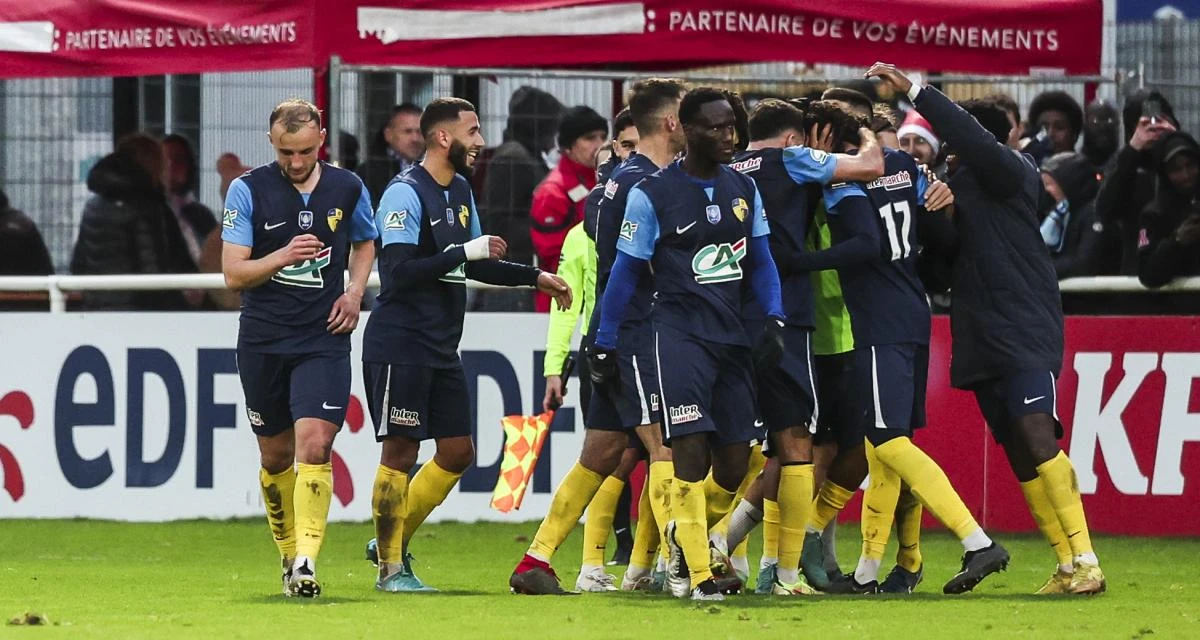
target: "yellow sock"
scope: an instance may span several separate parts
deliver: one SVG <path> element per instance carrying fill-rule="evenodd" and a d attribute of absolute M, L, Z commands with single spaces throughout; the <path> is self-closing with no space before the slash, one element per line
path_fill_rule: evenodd
<path fill-rule="evenodd" d="M 908 488 L 904 487 L 900 492 L 895 514 L 897 537 L 899 548 L 897 554 L 897 564 L 906 570 L 915 573 L 923 564 L 923 559 L 920 548 L 921 521 L 923 513 L 923 508 L 921 504 Z"/>
<path fill-rule="evenodd" d="M 810 518 L 813 501 L 813 464 L 782 464 L 778 491 L 779 525 L 778 555 L 780 568 L 792 570 L 798 567 L 805 534 L 805 528 Z"/>
<path fill-rule="evenodd" d="M 870 482 L 864 493 L 861 512 L 862 556 L 873 560 L 881 561 L 888 543 L 901 484 L 900 476 L 880 460 L 877 450 L 868 442 L 865 451 L 868 464 Z"/>
<path fill-rule="evenodd" d="M 585 509 L 604 481 L 603 477 L 576 462 L 555 491 L 550 507 L 535 536 L 528 553 L 536 558 L 549 562 L 558 548 L 577 524 Z"/>
<path fill-rule="evenodd" d="M 710 474 L 703 484 L 703 489 L 705 494 L 706 532 L 716 526 L 732 509 L 736 492 L 728 490 L 718 485 Z"/>
<path fill-rule="evenodd" d="M 639 501 L 639 509 L 637 526 L 635 531 L 633 548 L 630 561 L 630 567 L 646 570 L 652 569 L 660 542 L 660 533 L 650 501 L 649 481 L 643 489 Z"/>
<path fill-rule="evenodd" d="M 926 508 L 961 540 L 979 529 L 979 525 L 951 485 L 943 470 L 907 437 L 900 437 L 889 441 L 874 449 L 876 454 L 883 463 L 896 472 Z"/>
<path fill-rule="evenodd" d="M 1072 463 L 1064 452 L 1060 451 L 1053 459 L 1038 465 L 1037 471 L 1044 484 L 1046 494 L 1058 517 L 1059 522 L 1068 539 L 1073 555 L 1090 554 L 1094 553 L 1078 486 L 1077 479 Z"/>
<path fill-rule="evenodd" d="M 431 460 L 422 466 L 410 482 L 407 503 L 408 513 L 403 526 L 403 543 L 406 548 L 416 531 L 434 509 L 443 502 L 463 474 L 450 472 L 442 469 L 435 461 Z"/>
<path fill-rule="evenodd" d="M 403 542 L 404 522 L 407 514 L 408 474 L 391 468 L 382 464 L 378 466 L 372 493 L 372 506 L 378 549 L 378 557 L 380 564 L 397 564 L 403 561 Z"/>
<path fill-rule="evenodd" d="M 779 554 L 780 510 L 778 502 L 764 498 L 763 505 L 763 546 L 762 557 L 777 562 Z"/>
<path fill-rule="evenodd" d="M 268 521 L 275 542 L 282 558 L 289 562 L 296 557 L 296 544 L 294 494 L 296 478 L 295 468 L 290 467 L 274 476 L 260 467 L 260 484 Z"/>
<path fill-rule="evenodd" d="M 604 566 L 604 555 L 618 501 L 625 483 L 618 478 L 610 476 L 605 478 L 586 509 L 587 518 L 584 526 L 582 566 Z"/>
<path fill-rule="evenodd" d="M 1021 488 L 1034 519 L 1039 529 L 1050 545 L 1056 555 L 1059 566 L 1072 566 L 1072 551 L 1069 540 L 1060 523 L 1059 518 L 1046 492 L 1043 478 L 1039 476 L 1030 481 L 1021 483 Z"/>
<path fill-rule="evenodd" d="M 855 490 L 847 489 L 827 479 L 820 489 L 814 502 L 808 528 L 818 532 L 824 531 L 830 522 L 834 521 L 854 494 Z"/>
<path fill-rule="evenodd" d="M 672 487 L 674 480 L 674 472 L 673 461 L 658 461 L 650 463 L 646 489 L 650 492 L 650 505 L 658 528 L 661 540 L 666 526 L 671 519 L 671 503 Z M 660 544 L 660 556 L 666 560 L 669 551 L 667 544 Z"/>
<path fill-rule="evenodd" d="M 690 575 L 693 588 L 708 579 L 712 578 L 706 523 L 705 482 L 687 482 L 676 477 L 672 486 L 671 503 L 672 514 L 675 524 L 675 540 L 682 550 Z"/>
<path fill-rule="evenodd" d="M 296 463 L 296 484 L 294 494 L 297 539 L 296 548 L 296 555 L 314 559 L 318 557 L 326 529 L 328 514 L 332 496 L 332 463 L 316 465 Z"/>

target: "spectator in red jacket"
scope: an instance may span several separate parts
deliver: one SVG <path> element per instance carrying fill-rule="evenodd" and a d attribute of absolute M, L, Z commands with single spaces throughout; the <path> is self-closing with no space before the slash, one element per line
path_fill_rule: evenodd
<path fill-rule="evenodd" d="M 577 106 L 567 110 L 560 122 L 557 141 L 561 152 L 559 163 L 542 181 L 535 190 L 530 214 L 531 238 L 540 269 L 553 273 L 557 270 L 562 246 L 568 230 L 583 220 L 585 199 L 596 183 L 596 153 L 607 140 L 608 121 L 589 107 Z M 535 297 L 535 311 L 550 312 L 550 298 L 540 293 Z"/>

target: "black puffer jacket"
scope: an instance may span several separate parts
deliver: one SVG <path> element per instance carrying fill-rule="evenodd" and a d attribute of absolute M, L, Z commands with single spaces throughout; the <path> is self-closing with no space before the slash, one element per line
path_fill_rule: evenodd
<path fill-rule="evenodd" d="M 956 152 L 961 164 L 948 183 L 955 195 L 955 215 L 958 249 L 953 268 L 952 345 L 951 384 L 958 388 L 971 388 L 982 382 L 1022 371 L 1048 371 L 1058 375 L 1063 359 L 1063 320 L 1060 296 L 1054 268 L 1039 229 L 1036 210 L 1041 181 L 1031 158 L 1006 147 L 969 115 L 933 87 L 922 88 L 914 105 Z"/>
<path fill-rule="evenodd" d="M 70 271 L 76 275 L 193 273 L 197 271 L 173 214 L 164 196 L 147 173 L 130 158 L 114 153 L 99 161 L 88 175 L 87 186 L 95 195 L 85 204 Z M 84 293 L 83 308 L 97 310 L 180 310 L 188 307 L 180 291 L 90 291 Z"/>

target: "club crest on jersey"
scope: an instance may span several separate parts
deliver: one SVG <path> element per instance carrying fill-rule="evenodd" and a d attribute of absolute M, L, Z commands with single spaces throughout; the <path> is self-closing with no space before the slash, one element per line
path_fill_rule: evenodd
<path fill-rule="evenodd" d="M 619 235 L 620 239 L 632 242 L 636 233 L 639 224 L 637 223 L 626 220 L 621 223 Z"/>
<path fill-rule="evenodd" d="M 447 224 L 453 224 L 454 220 L 454 212 L 453 208 L 448 208 L 445 210 L 446 216 L 446 220 Z"/>
<path fill-rule="evenodd" d="M 223 227 L 232 229 L 235 225 L 235 221 L 240 213 L 235 209 L 224 209 L 222 219 Z"/>
<path fill-rule="evenodd" d="M 400 211 L 390 211 L 385 214 L 384 226 L 384 230 L 405 230 L 405 221 L 408 214 L 407 210 L 402 210 Z"/>
<path fill-rule="evenodd" d="M 299 227 L 303 230 L 310 230 L 313 224 L 314 215 L 312 211 L 299 211 L 298 220 Z"/>
<path fill-rule="evenodd" d="M 721 212 L 718 205 L 708 205 L 706 208 L 706 216 L 708 221 L 712 224 L 717 224 L 721 219 Z"/>
<path fill-rule="evenodd" d="M 470 215 L 470 209 L 465 205 L 460 205 L 458 215 L 461 226 L 465 228 L 467 227 Z"/>
<path fill-rule="evenodd" d="M 733 243 L 724 243 L 707 245 L 696 253 L 692 261 L 692 266 L 696 282 L 700 284 L 709 284 L 741 280 L 743 276 L 743 272 L 740 266 L 740 261 L 745 257 L 747 241 L 744 237 Z"/>
<path fill-rule="evenodd" d="M 617 192 L 619 187 L 617 183 L 614 180 L 610 179 L 606 183 L 604 189 L 604 197 L 610 200 L 614 198 Z"/>
<path fill-rule="evenodd" d="M 332 208 L 327 213 L 327 221 L 330 231 L 336 231 L 338 224 L 343 218 L 343 210 L 339 208 Z"/>
<path fill-rule="evenodd" d="M 320 250 L 316 257 L 296 264 L 285 267 L 275 274 L 270 280 L 287 285 L 308 288 L 323 288 L 324 284 L 322 270 L 330 264 L 332 247 L 327 246 Z M 310 214 L 309 222 L 311 227 L 311 212 L 307 212 Z"/>
<path fill-rule="evenodd" d="M 748 205 L 745 199 L 739 197 L 734 199 L 732 203 L 732 210 L 739 222 L 744 221 L 749 211 Z"/>
<path fill-rule="evenodd" d="M 881 187 L 888 191 L 892 191 L 907 188 L 912 186 L 912 180 L 908 171 L 903 171 L 899 173 L 883 176 L 866 184 L 866 189 L 875 189 Z"/>

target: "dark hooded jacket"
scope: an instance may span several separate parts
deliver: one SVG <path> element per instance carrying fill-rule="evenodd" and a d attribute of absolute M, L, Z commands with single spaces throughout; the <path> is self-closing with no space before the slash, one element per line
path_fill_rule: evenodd
<path fill-rule="evenodd" d="M 1061 250 L 1056 253 L 1052 251 L 1052 258 L 1057 276 L 1060 280 L 1071 277 L 1115 274 L 1119 266 L 1120 257 L 1119 238 L 1108 228 L 1096 218 L 1094 201 L 1099 185 L 1096 171 L 1089 158 L 1080 154 L 1071 153 L 1053 156 L 1044 163 L 1042 171 L 1050 174 L 1059 185 L 1069 204 L 1070 213 Z"/>
<path fill-rule="evenodd" d="M 1200 163 L 1200 145 L 1186 133 L 1176 132 L 1163 137 L 1154 148 L 1155 167 L 1158 186 L 1155 198 L 1141 213 L 1138 237 L 1138 277 L 1147 287 L 1159 287 L 1178 277 L 1200 275 L 1200 245 L 1179 243 L 1176 239 L 1176 231 L 1181 223 L 1191 215 L 1200 215 L 1200 194 L 1195 190 L 1190 193 L 1181 193 L 1172 186 L 1166 174 L 1167 162 L 1178 153 L 1189 153 Z"/>
<path fill-rule="evenodd" d="M 507 260 L 532 265 L 533 250 L 530 232 L 530 212 L 534 190 L 550 170 L 541 154 L 553 148 L 563 107 L 559 101 L 547 92 L 528 86 L 516 90 L 511 98 L 504 142 L 497 148 L 488 161 L 482 197 L 478 204 L 485 233 L 501 236 L 508 244 Z"/>
<path fill-rule="evenodd" d="M 119 152 L 104 157 L 88 174 L 87 185 L 94 195 L 85 203 L 70 271 L 76 275 L 194 273 L 197 269 L 189 254 L 178 224 L 162 192 L 147 173 L 132 159 Z M 181 291 L 89 291 L 84 293 L 82 308 L 101 310 L 179 310 L 188 308 Z"/>

